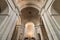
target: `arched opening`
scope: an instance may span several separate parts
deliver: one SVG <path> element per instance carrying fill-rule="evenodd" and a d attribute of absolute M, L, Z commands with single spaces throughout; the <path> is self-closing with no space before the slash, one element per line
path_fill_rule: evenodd
<path fill-rule="evenodd" d="M 22 16 L 23 18 L 28 20 L 32 20 L 32 19 L 37 17 L 39 12 L 36 8 L 31 7 L 27 7 L 21 10 Z"/>
<path fill-rule="evenodd" d="M 39 16 L 39 10 L 33 7 L 26 7 L 22 9 L 21 12 L 21 19 L 24 24 L 26 24 L 24 23 L 31 21 L 29 22 L 33 22 L 37 23 L 37 20 L 38 22 L 40 17 Z"/>

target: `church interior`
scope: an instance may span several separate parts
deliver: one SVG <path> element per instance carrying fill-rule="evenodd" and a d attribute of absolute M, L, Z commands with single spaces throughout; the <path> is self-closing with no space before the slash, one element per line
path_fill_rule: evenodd
<path fill-rule="evenodd" d="M 60 0 L 0 0 L 0 40 L 60 40 Z"/>

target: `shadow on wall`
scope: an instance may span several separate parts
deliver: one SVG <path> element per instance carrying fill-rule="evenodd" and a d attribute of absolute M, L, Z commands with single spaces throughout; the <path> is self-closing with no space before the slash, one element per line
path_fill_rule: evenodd
<path fill-rule="evenodd" d="M 55 0 L 55 1 L 52 6 L 53 6 L 53 7 L 55 10 L 56 11 L 59 13 L 60 13 L 60 0 Z"/>

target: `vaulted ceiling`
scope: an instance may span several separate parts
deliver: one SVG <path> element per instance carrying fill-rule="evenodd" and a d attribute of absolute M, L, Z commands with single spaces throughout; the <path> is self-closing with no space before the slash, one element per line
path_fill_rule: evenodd
<path fill-rule="evenodd" d="M 46 0 L 14 0 L 14 1 L 17 7 L 18 6 L 20 8 L 25 6 L 23 5 L 28 5 L 26 6 L 31 5 L 35 5 L 40 7 L 41 9 L 43 7 L 46 2 Z"/>

